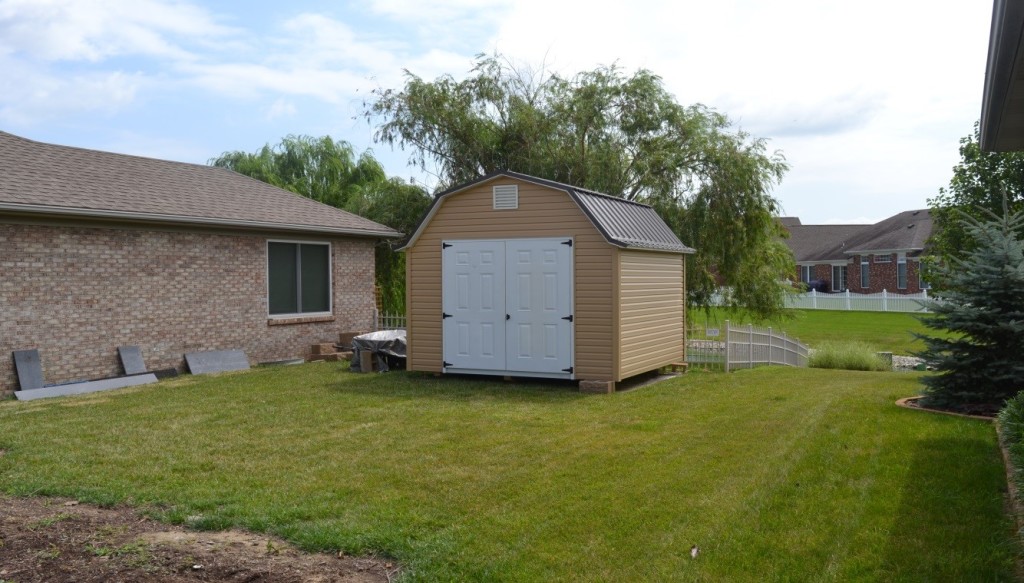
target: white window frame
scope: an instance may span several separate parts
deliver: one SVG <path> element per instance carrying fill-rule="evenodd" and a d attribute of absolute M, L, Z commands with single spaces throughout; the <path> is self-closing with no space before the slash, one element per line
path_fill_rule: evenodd
<path fill-rule="evenodd" d="M 875 254 L 873 257 L 875 263 L 892 263 L 892 258 L 891 254 Z"/>
<path fill-rule="evenodd" d="M 896 273 L 897 281 L 896 283 L 897 289 L 903 290 L 907 289 L 909 281 L 909 276 L 906 253 L 899 253 L 897 257 L 897 269 Z M 903 286 L 900 285 L 900 265 L 903 269 Z"/>
<path fill-rule="evenodd" d="M 830 286 L 833 292 L 841 292 L 847 290 L 847 264 L 831 264 L 832 272 L 832 281 L 830 282 Z M 842 287 L 837 290 L 836 284 L 837 276 L 836 278 L 837 269 L 842 269 Z"/>
<path fill-rule="evenodd" d="M 813 265 L 799 265 L 800 273 L 800 281 L 803 283 L 809 283 L 813 278 Z"/>
<path fill-rule="evenodd" d="M 865 255 L 860 257 L 860 284 L 861 288 L 866 289 L 870 287 L 870 265 L 868 256 Z"/>
<path fill-rule="evenodd" d="M 267 317 L 271 319 L 287 319 L 313 317 L 333 315 L 333 297 L 334 293 L 333 270 L 333 247 L 330 241 L 297 240 L 289 239 L 267 239 L 265 246 L 265 260 L 264 264 L 266 277 L 265 293 Z M 270 281 L 269 248 L 270 243 L 283 243 L 303 245 L 319 245 L 328 247 L 328 310 L 324 312 L 301 312 L 282 314 L 270 314 L 270 300 L 269 295 Z"/>
<path fill-rule="evenodd" d="M 924 279 L 924 261 L 919 260 L 916 262 L 918 266 L 917 270 L 919 287 L 920 290 L 924 290 L 931 289 L 931 284 Z"/>

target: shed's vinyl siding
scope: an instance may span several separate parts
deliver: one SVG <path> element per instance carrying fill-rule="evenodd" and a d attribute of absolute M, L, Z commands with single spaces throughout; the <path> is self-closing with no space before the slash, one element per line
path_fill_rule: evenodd
<path fill-rule="evenodd" d="M 618 380 L 684 360 L 685 301 L 684 294 L 684 256 L 679 254 L 630 250 L 618 250 L 619 272 L 619 359 Z"/>
<path fill-rule="evenodd" d="M 513 179 L 497 179 L 448 197 L 442 203 L 412 248 L 407 249 L 407 300 L 409 359 L 409 370 L 440 372 L 442 367 L 441 286 L 441 242 L 446 239 L 497 239 L 554 237 L 569 236 L 574 238 L 575 376 L 582 379 L 613 379 L 614 330 L 613 271 L 616 248 L 608 244 L 569 196 L 564 192 Z M 492 186 L 505 184 L 519 184 L 519 208 L 512 210 L 493 210 L 492 205 Z"/>

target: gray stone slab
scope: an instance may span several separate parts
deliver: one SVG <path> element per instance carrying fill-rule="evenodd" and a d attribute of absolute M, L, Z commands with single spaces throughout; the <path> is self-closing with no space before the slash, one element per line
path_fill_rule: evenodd
<path fill-rule="evenodd" d="M 250 368 L 249 361 L 242 350 L 222 350 L 214 351 L 186 353 L 184 356 L 191 374 L 200 374 L 239 370 L 246 370 Z"/>
<path fill-rule="evenodd" d="M 117 349 L 126 375 L 130 375 L 143 374 L 148 372 L 139 346 L 122 346 Z"/>
<path fill-rule="evenodd" d="M 29 350 L 19 350 L 13 351 L 13 357 L 18 378 L 20 390 L 32 390 L 42 388 L 44 384 L 40 355 L 38 349 L 31 349 Z"/>
<path fill-rule="evenodd" d="M 139 375 L 67 384 L 27 390 L 16 391 L 15 395 L 18 400 L 29 400 L 89 393 L 158 382 L 156 376 L 152 374 Z"/>

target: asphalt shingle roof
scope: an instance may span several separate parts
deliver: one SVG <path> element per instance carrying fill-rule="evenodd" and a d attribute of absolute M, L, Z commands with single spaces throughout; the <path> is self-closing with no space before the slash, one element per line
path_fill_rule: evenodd
<path fill-rule="evenodd" d="M 510 171 L 505 171 L 490 174 L 479 179 L 439 193 L 416 231 L 405 246 L 412 244 L 440 201 L 447 196 L 501 176 L 505 176 L 538 184 L 566 192 L 576 203 L 609 243 L 623 248 L 645 249 L 683 253 L 694 253 L 693 249 L 683 244 L 653 208 L 648 205 L 545 179 Z"/>
<path fill-rule="evenodd" d="M 933 223 L 928 209 L 920 209 L 903 212 L 872 225 L 787 225 L 790 236 L 785 242 L 793 252 L 797 262 L 844 260 L 850 255 L 883 252 L 902 251 L 913 253 L 923 250 L 927 239 L 932 235 Z"/>
<path fill-rule="evenodd" d="M 188 224 L 213 224 L 218 226 L 391 237 L 399 236 L 397 231 L 372 221 L 222 168 L 139 157 L 37 142 L 0 131 L 0 212 L 27 212 L 74 216 L 87 216 L 129 219 L 146 222 Z"/>

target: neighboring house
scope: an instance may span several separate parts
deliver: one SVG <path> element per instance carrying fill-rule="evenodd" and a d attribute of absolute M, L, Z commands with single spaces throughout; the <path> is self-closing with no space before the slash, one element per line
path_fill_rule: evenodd
<path fill-rule="evenodd" d="M 826 282 L 826 291 L 837 292 L 848 290 L 859 293 L 876 293 L 884 291 L 900 294 L 918 293 L 929 286 L 923 279 L 920 259 L 926 243 L 932 232 L 932 220 L 927 209 L 903 212 L 873 225 L 803 225 L 796 217 L 784 217 L 779 220 L 791 235 L 785 242 L 793 252 L 797 266 L 796 278 L 807 284 L 813 281 Z"/>
<path fill-rule="evenodd" d="M 122 345 L 139 345 L 149 369 L 182 368 L 184 352 L 242 348 L 253 363 L 303 356 L 312 343 L 336 340 L 339 332 L 371 328 L 374 308 L 374 244 L 381 238 L 398 237 L 396 230 L 221 168 L 144 158 L 41 143 L 0 132 L 0 395 L 18 388 L 10 352 L 37 347 L 41 354 L 47 383 L 113 376 L 121 372 L 115 350 Z"/>
<path fill-rule="evenodd" d="M 650 206 L 514 172 L 498 172 L 439 194 L 406 245 L 408 369 L 419 371 L 580 380 L 580 390 L 607 392 L 625 378 L 685 360 L 685 255 L 694 251 L 682 243 Z"/>

